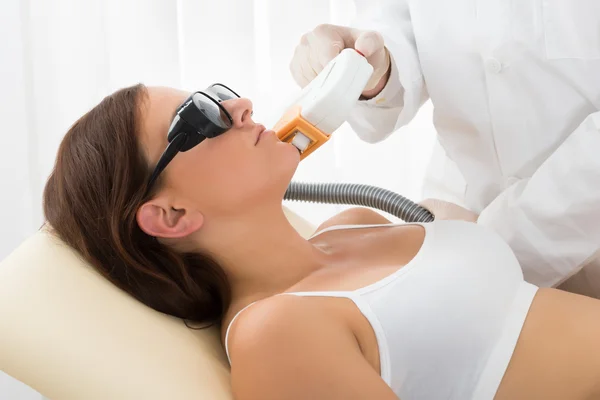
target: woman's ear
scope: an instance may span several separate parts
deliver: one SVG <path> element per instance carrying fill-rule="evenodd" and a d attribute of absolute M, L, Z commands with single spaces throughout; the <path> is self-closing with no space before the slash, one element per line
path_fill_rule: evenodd
<path fill-rule="evenodd" d="M 174 208 L 165 201 L 154 199 L 142 205 L 138 210 L 136 214 L 136 220 L 141 229 L 148 235 L 160 238 L 180 238 L 185 237 L 193 233 L 202 227 L 204 220 L 203 215 L 197 211 L 183 208 L 179 209 Z"/>

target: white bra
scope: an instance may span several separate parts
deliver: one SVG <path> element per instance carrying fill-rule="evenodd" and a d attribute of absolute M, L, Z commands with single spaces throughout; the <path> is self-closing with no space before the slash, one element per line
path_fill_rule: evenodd
<path fill-rule="evenodd" d="M 436 221 L 428 224 L 413 224 L 423 226 L 426 232 L 424 241 L 417 255 L 408 263 L 390 275 L 372 284 L 354 291 L 337 291 L 281 293 L 285 295 L 339 297 L 351 299 L 369 322 L 376 336 L 379 352 L 381 377 L 401 399 L 436 400 L 440 399 L 481 400 L 493 399 L 511 358 L 530 306 L 538 288 L 524 281 L 521 268 L 511 249 L 497 234 L 478 225 L 461 221 Z M 406 223 L 377 225 L 347 225 L 331 227 L 315 234 L 314 237 L 330 230 L 351 229 L 407 225 Z M 227 343 L 229 330 L 235 320 L 250 304 L 235 315 L 226 331 L 225 347 L 229 358 Z"/>

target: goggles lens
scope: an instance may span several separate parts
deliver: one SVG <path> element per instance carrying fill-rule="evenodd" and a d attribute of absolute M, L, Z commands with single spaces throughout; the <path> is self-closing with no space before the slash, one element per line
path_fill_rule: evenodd
<path fill-rule="evenodd" d="M 177 153 L 186 151 L 194 147 L 206 138 L 213 138 L 227 132 L 233 124 L 232 117 L 221 104 L 221 102 L 241 97 L 225 85 L 217 83 L 212 85 L 204 91 L 195 92 L 178 108 L 175 116 L 169 128 L 168 135 L 169 144 L 157 164 L 151 176 L 147 187 L 148 191 L 158 176 Z"/>
<path fill-rule="evenodd" d="M 221 104 L 224 101 L 239 98 L 239 95 L 224 85 L 220 84 L 214 84 L 204 91 L 194 93 L 181 105 L 173 122 L 169 130 L 169 141 L 173 140 L 175 136 L 179 134 L 183 128 L 184 122 L 191 126 L 186 128 L 189 131 L 191 127 L 192 132 L 186 132 L 203 136 L 202 138 L 198 138 L 198 143 L 205 138 L 211 138 L 219 135 L 227 131 L 232 125 L 232 118 L 226 110 Z M 184 120 L 180 123 L 179 119 Z"/>

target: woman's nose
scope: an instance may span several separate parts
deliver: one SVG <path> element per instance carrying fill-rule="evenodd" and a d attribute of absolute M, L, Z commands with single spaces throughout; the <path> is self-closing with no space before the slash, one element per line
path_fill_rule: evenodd
<path fill-rule="evenodd" d="M 246 123 L 250 120 L 253 113 L 253 104 L 249 99 L 245 98 L 238 98 L 225 101 L 222 104 L 232 117 L 234 127 L 239 128 L 243 127 Z"/>

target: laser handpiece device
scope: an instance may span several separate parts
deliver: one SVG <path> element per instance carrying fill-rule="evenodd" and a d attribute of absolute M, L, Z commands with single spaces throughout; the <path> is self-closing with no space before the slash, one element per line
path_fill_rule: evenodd
<path fill-rule="evenodd" d="M 307 85 L 273 128 L 280 140 L 293 144 L 299 150 L 302 160 L 330 139 L 331 134 L 335 131 L 347 120 L 366 86 L 373 72 L 373 68 L 362 54 L 353 49 L 343 49 L 340 54 L 330 61 L 320 73 Z"/>
<path fill-rule="evenodd" d="M 335 58 L 329 62 L 321 72 L 304 88 L 273 128 L 279 139 L 292 144 L 298 149 L 302 160 L 328 141 L 330 137 L 349 117 L 373 73 L 373 68 L 360 53 L 353 49 L 345 49 Z M 304 183 L 292 181 L 285 194 L 284 200 L 351 205 L 376 208 L 389 213 L 407 222 L 429 222 L 434 220 L 434 216 L 426 209 L 399 194 L 377 187 L 361 184 L 329 183 Z"/>

